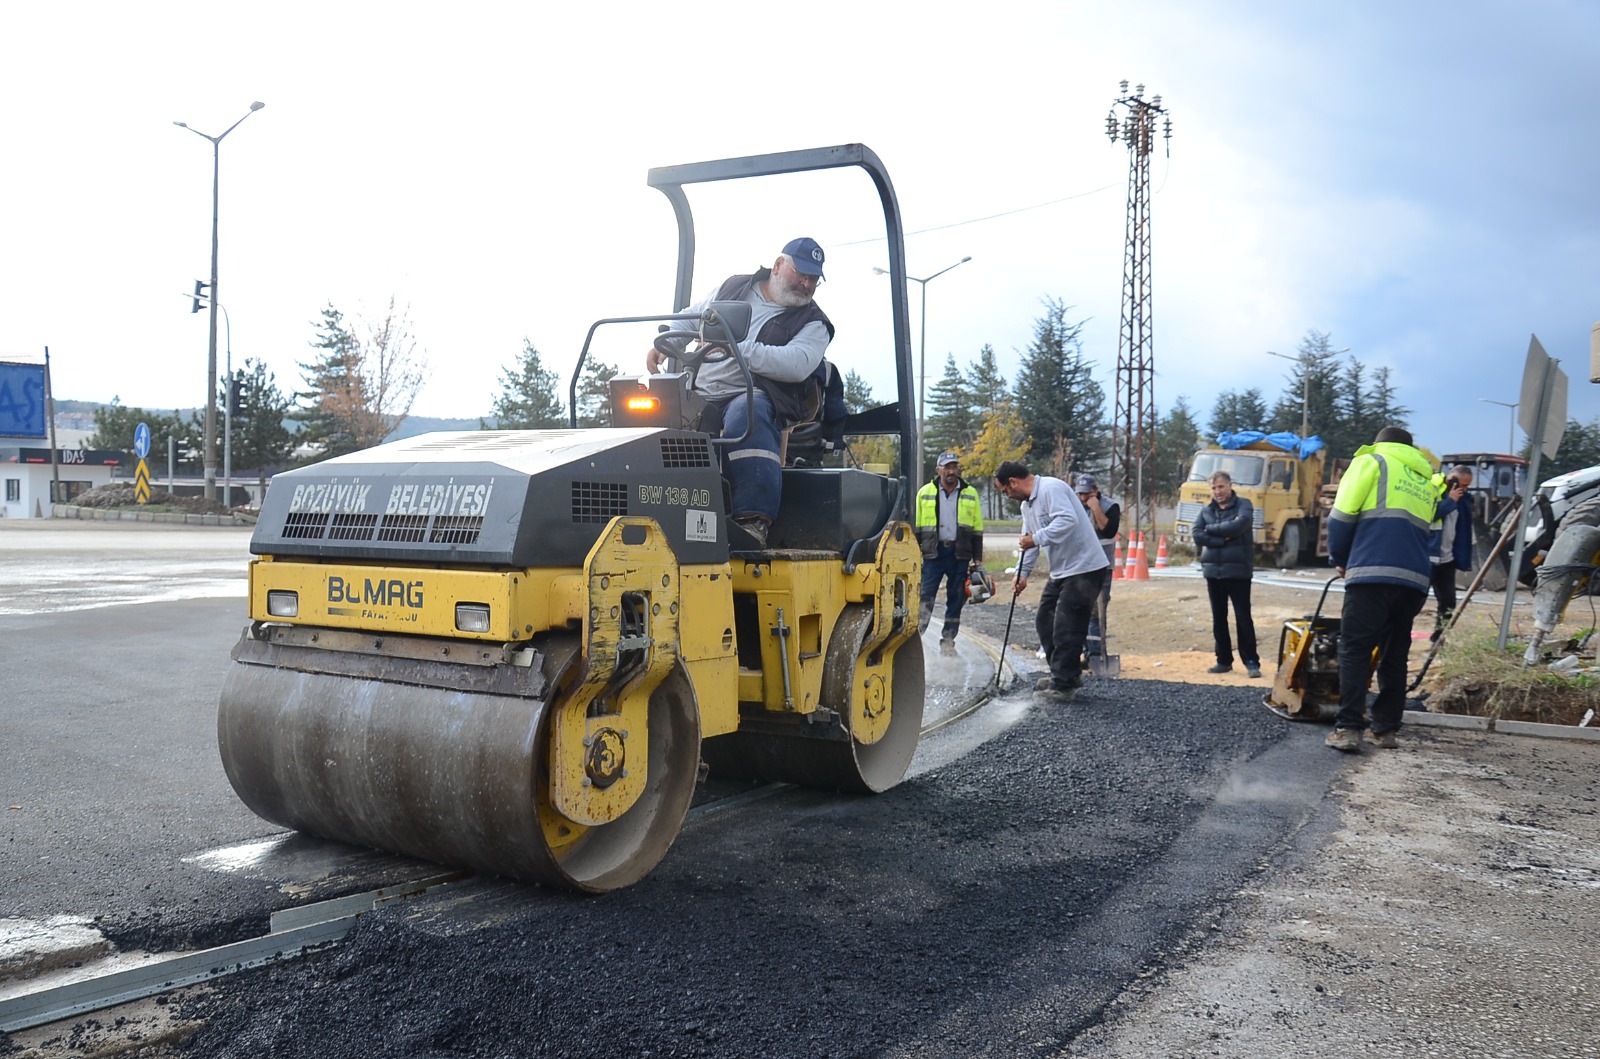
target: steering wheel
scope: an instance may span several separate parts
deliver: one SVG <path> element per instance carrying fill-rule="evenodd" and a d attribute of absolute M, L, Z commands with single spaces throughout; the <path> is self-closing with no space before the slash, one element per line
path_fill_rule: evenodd
<path fill-rule="evenodd" d="M 692 350 L 688 348 L 688 342 L 701 340 L 700 332 L 689 330 L 667 330 L 657 334 L 653 341 L 654 348 L 664 357 L 675 358 L 687 369 L 697 368 L 704 363 L 717 363 L 731 358 L 732 350 L 728 344 L 720 341 L 701 344 Z"/>

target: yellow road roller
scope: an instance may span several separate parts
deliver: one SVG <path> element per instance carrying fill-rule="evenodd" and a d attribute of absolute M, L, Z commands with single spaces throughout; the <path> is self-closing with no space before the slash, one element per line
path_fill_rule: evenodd
<path fill-rule="evenodd" d="M 689 371 L 613 383 L 612 426 L 588 429 L 438 433 L 408 438 L 275 476 L 251 542 L 249 621 L 233 653 L 218 712 L 222 764 L 238 796 L 263 819 L 311 834 L 577 891 L 604 892 L 638 881 L 661 860 L 679 831 L 703 769 L 849 792 L 883 792 L 901 781 L 919 740 L 925 686 L 918 619 L 921 556 L 907 519 L 916 445 L 903 235 L 891 181 L 874 152 L 856 144 L 653 169 L 648 180 L 671 200 L 680 230 L 675 306 L 690 303 L 695 237 L 684 184 L 855 166 L 868 174 L 885 210 L 899 401 L 852 416 L 841 432 L 897 435 L 899 465 L 886 473 L 801 456 L 804 424 L 783 468 L 782 508 L 768 540 L 759 545 L 731 522 L 718 453 L 731 441 L 699 429 Z M 737 305 L 716 302 L 705 314 L 618 317 L 590 328 L 572 385 L 600 326 L 655 321 L 695 349 L 735 356 L 742 333 Z"/>

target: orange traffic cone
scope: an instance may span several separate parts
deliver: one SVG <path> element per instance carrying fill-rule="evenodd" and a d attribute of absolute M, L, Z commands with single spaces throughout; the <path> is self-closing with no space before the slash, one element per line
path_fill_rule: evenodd
<path fill-rule="evenodd" d="M 1166 535 L 1161 535 L 1158 546 L 1158 550 L 1155 565 L 1156 569 L 1163 569 L 1167 567 L 1169 558 Z"/>
<path fill-rule="evenodd" d="M 1114 555 L 1111 570 L 1111 579 L 1122 579 L 1124 575 L 1123 570 L 1124 559 L 1122 550 L 1120 534 L 1115 534 L 1114 539 Z"/>
<path fill-rule="evenodd" d="M 1133 580 L 1136 576 L 1136 559 L 1138 543 L 1138 532 L 1130 532 L 1123 575 L 1124 579 Z"/>
<path fill-rule="evenodd" d="M 1138 536 L 1136 565 L 1134 574 L 1135 580 L 1149 580 L 1149 571 L 1144 537 L 1141 532 Z"/>

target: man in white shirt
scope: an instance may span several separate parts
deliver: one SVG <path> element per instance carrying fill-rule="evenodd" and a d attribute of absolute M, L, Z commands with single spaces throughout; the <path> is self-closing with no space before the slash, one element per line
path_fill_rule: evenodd
<path fill-rule="evenodd" d="M 1014 585 L 1014 595 L 1025 589 L 1041 548 L 1047 553 L 1049 583 L 1044 587 L 1036 616 L 1036 630 L 1051 670 L 1051 676 L 1040 681 L 1039 690 L 1050 702 L 1069 703 L 1082 683 L 1082 656 L 1089 623 L 1109 563 L 1088 514 L 1071 486 L 1057 478 L 1034 475 L 1019 461 L 1006 461 L 996 469 L 996 487 L 1009 498 L 1020 501 L 1024 531 L 1018 542 L 1023 551 Z"/>

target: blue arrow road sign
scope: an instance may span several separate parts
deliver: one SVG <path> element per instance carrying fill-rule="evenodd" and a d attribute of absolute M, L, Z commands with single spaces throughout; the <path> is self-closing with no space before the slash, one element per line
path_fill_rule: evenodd
<path fill-rule="evenodd" d="M 148 425 L 141 421 L 136 427 L 134 438 L 134 448 L 136 457 L 142 460 L 149 456 L 151 444 L 151 434 Z"/>

